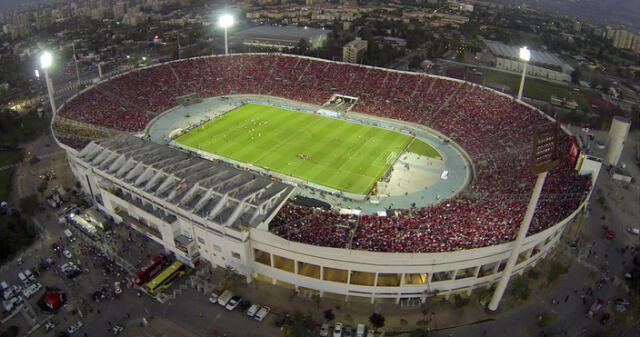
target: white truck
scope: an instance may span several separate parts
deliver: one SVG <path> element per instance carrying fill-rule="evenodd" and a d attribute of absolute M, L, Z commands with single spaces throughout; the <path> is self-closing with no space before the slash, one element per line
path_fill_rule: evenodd
<path fill-rule="evenodd" d="M 224 307 L 226 306 L 233 296 L 233 294 L 231 291 L 227 290 L 225 290 L 218 298 L 218 304 Z"/>

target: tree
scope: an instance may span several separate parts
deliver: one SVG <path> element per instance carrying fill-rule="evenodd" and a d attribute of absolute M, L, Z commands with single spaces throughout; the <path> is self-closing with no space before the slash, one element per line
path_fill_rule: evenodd
<path fill-rule="evenodd" d="M 290 320 L 286 321 L 282 328 L 285 337 L 303 337 L 312 336 L 317 333 L 317 324 L 315 323 L 310 315 L 297 312 L 293 314 Z"/>
<path fill-rule="evenodd" d="M 0 337 L 13 337 L 17 336 L 19 332 L 19 328 L 16 326 L 10 326 L 7 330 L 3 331 L 1 335 L 0 333 Z"/>
<path fill-rule="evenodd" d="M 569 269 L 568 267 L 559 262 L 555 261 L 554 261 L 551 266 L 549 271 L 547 275 L 547 283 L 550 284 L 552 283 L 556 280 L 562 275 L 567 273 Z"/>
<path fill-rule="evenodd" d="M 408 67 L 411 69 L 416 69 L 420 67 L 422 63 L 422 57 L 418 55 L 413 55 L 415 56 L 412 56 L 409 62 Z"/>
<path fill-rule="evenodd" d="M 335 319 L 335 315 L 333 313 L 331 309 L 328 309 L 324 311 L 324 316 L 325 320 L 330 321 L 334 320 Z"/>
<path fill-rule="evenodd" d="M 301 55 L 307 55 L 310 49 L 310 45 L 308 41 L 306 39 L 302 38 L 301 38 L 297 45 L 295 49 L 295 53 Z"/>
<path fill-rule="evenodd" d="M 544 312 L 537 316 L 537 325 L 543 328 L 555 321 L 555 315 L 552 314 L 547 312 Z"/>
<path fill-rule="evenodd" d="M 220 281 L 222 286 L 226 289 L 228 289 L 233 292 L 235 292 L 246 285 L 245 278 L 244 276 L 236 272 L 236 270 L 231 266 L 227 265 L 221 269 L 221 277 Z"/>
<path fill-rule="evenodd" d="M 371 323 L 374 328 L 374 329 L 378 329 L 384 327 L 385 323 L 385 317 L 378 313 L 373 313 L 369 318 L 370 323 Z"/>
<path fill-rule="evenodd" d="M 571 74 L 571 82 L 574 84 L 578 85 L 580 84 L 580 80 L 582 76 L 582 74 L 579 68 L 576 68 Z"/>
<path fill-rule="evenodd" d="M 25 197 L 20 200 L 19 205 L 20 209 L 23 214 L 29 215 L 33 215 L 37 209 L 38 207 L 38 201 L 36 195 L 31 195 Z"/>
<path fill-rule="evenodd" d="M 520 300 L 525 300 L 529 297 L 530 293 L 530 289 L 528 285 L 528 281 L 523 277 L 520 276 L 513 279 L 511 286 L 511 295 Z"/>

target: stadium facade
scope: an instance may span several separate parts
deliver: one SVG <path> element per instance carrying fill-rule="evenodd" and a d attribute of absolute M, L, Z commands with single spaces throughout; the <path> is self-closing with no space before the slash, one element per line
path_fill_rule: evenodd
<path fill-rule="evenodd" d="M 67 153 L 71 168 L 86 193 L 90 195 L 102 211 L 159 243 L 180 260 L 191 266 L 201 259 L 215 266 L 231 266 L 252 281 L 256 279 L 310 294 L 347 300 L 362 298 L 372 302 L 376 300 L 425 300 L 429 297 L 471 292 L 474 288 L 485 287 L 497 282 L 511 253 L 512 241 L 505 239 L 499 243 L 464 249 L 407 252 L 399 251 L 376 251 L 317 245 L 291 240 L 270 230 L 270 224 L 290 197 L 296 193 L 295 187 L 225 163 L 208 161 L 190 153 L 132 135 L 148 127 L 148 121 L 136 124 L 137 129 L 113 131 L 117 135 L 109 137 L 104 125 L 73 116 L 74 106 L 83 104 L 83 95 L 97 95 L 108 98 L 114 95 L 100 92 L 103 88 L 114 88 L 115 82 L 108 80 L 75 96 L 65 103 L 54 123 L 54 136 Z M 591 191 L 580 190 L 575 205 L 555 223 L 527 236 L 514 273 L 519 273 L 536 264 L 557 245 L 564 230 L 587 205 Z M 307 58 L 270 54 L 272 68 L 284 59 L 309 63 L 299 70 L 305 72 L 316 62 L 323 66 L 358 67 L 391 76 L 421 76 L 414 83 L 421 83 L 430 76 Z M 58 123 L 71 121 L 84 129 L 79 135 L 92 133 L 94 141 L 77 145 Z M 279 97 L 277 85 L 285 85 L 285 80 L 278 78 L 269 80 L 260 70 L 252 69 L 251 81 L 259 80 L 274 86 L 267 94 Z M 135 84 L 136 70 L 118 77 Z M 222 95 L 241 93 L 242 88 L 225 88 Z M 438 78 L 444 82 L 460 88 L 460 81 Z M 177 69 L 187 64 L 176 60 L 171 67 Z M 259 59 L 257 55 L 242 55 L 246 60 Z M 90 106 L 84 105 L 77 110 L 86 114 Z M 202 92 L 201 96 L 211 97 L 217 95 Z M 213 57 L 216 61 L 225 58 Z M 491 91 L 497 97 L 501 94 Z"/>

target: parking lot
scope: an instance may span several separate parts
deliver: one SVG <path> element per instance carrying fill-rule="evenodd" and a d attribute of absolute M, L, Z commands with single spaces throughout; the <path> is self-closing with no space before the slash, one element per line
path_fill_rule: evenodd
<path fill-rule="evenodd" d="M 71 213 L 79 213 L 83 210 L 64 203 L 55 209 L 47 205 L 37 219 L 42 221 L 47 234 L 18 258 L 2 267 L 3 285 L 14 290 L 16 304 L 2 315 L 2 326 L 18 326 L 20 335 L 43 336 L 87 336 L 131 335 L 127 330 L 146 329 L 152 330 L 155 325 L 171 326 L 178 322 L 189 329 L 175 329 L 181 333 L 211 336 L 256 336 L 256 330 L 267 336 L 280 335 L 275 323 L 280 314 L 258 307 L 263 318 L 261 322 L 249 316 L 244 312 L 250 308 L 236 296 L 228 308 L 210 302 L 210 293 L 203 293 L 203 282 L 211 289 L 215 283 L 213 276 L 206 270 L 205 277 L 196 278 L 200 283 L 190 281 L 197 272 L 191 270 L 164 292 L 169 295 L 164 304 L 146 295 L 131 285 L 130 276 L 156 254 L 163 251 L 161 246 L 137 232 L 121 224 L 110 224 L 107 231 L 90 234 L 81 228 L 61 219 Z M 48 291 L 59 291 L 64 294 L 65 305 L 55 311 L 42 306 L 42 299 Z M 228 321 L 237 321 L 240 328 L 230 328 Z M 27 270 L 33 275 L 21 281 Z"/>

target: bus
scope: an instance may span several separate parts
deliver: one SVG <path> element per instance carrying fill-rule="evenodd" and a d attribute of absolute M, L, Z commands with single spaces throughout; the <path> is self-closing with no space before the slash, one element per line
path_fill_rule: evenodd
<path fill-rule="evenodd" d="M 144 289 L 150 296 L 155 296 L 158 291 L 170 287 L 177 277 L 181 276 L 185 274 L 185 266 L 180 262 L 176 261 L 169 266 L 156 276 L 149 282 L 144 285 Z"/>
<path fill-rule="evenodd" d="M 165 255 L 161 253 L 156 255 L 155 255 L 149 263 L 138 270 L 130 280 L 134 286 L 141 286 L 146 283 L 160 271 L 167 261 Z"/>

